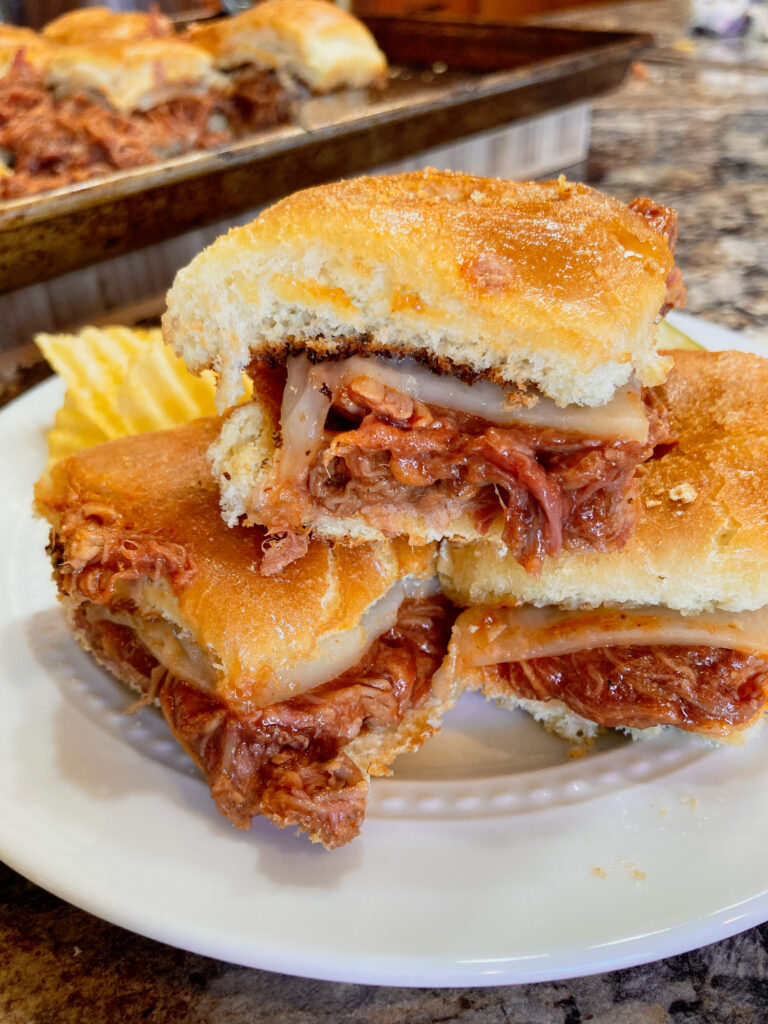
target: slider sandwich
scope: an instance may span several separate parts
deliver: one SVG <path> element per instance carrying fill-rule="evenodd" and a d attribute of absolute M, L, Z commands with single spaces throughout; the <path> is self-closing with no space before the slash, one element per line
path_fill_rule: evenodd
<path fill-rule="evenodd" d="M 24 187 L 24 175 L 17 177 L 18 164 L 16 146 L 18 134 L 13 123 L 22 115 L 29 124 L 27 138 L 34 132 L 38 122 L 35 113 L 29 114 L 31 95 L 33 108 L 42 93 L 43 100 L 48 100 L 43 83 L 45 73 L 56 51 L 56 46 L 30 29 L 13 25 L 0 23 L 0 199 L 23 193 Z"/>
<path fill-rule="evenodd" d="M 117 170 L 141 166 L 200 147 L 213 147 L 229 140 L 230 83 L 216 71 L 207 52 L 175 37 L 56 46 L 41 37 L 41 42 L 52 50 L 44 60 L 30 62 L 27 49 L 0 81 L 0 145 L 14 174 L 4 181 L 0 196 L 7 198 L 57 188 Z"/>
<path fill-rule="evenodd" d="M 136 40 L 96 41 L 59 48 L 48 69 L 46 84 L 61 97 L 84 92 L 123 114 L 147 111 L 173 100 L 204 96 L 212 90 L 227 93 L 228 83 L 215 69 L 209 55 L 201 48 L 177 38 L 145 38 Z"/>
<path fill-rule="evenodd" d="M 439 691 L 431 678 L 444 657 L 453 616 L 435 583 L 433 550 L 396 542 L 333 550 L 322 544 L 310 545 L 306 557 L 271 579 L 260 574 L 260 532 L 224 525 L 205 453 L 221 427 L 214 417 L 171 430 L 120 439 L 92 448 L 55 465 L 36 486 L 36 506 L 51 525 L 50 551 L 60 598 L 78 640 L 102 665 L 139 694 L 138 705 L 157 703 L 173 735 L 205 774 L 218 809 L 238 827 L 246 828 L 258 813 L 280 826 L 296 826 L 330 849 L 356 836 L 365 811 L 369 775 L 383 775 L 398 752 L 414 749 L 439 728 L 441 714 L 456 699 L 449 679 Z"/>
<path fill-rule="evenodd" d="M 262 572 L 277 572 L 303 553 L 312 537 L 352 544 L 402 536 L 419 545 L 445 537 L 464 543 L 486 536 L 533 575 L 563 550 L 607 551 L 622 547 L 636 523 L 636 472 L 667 430 L 651 389 L 663 381 L 671 360 L 657 351 L 656 322 L 685 295 L 673 262 L 677 215 L 645 198 L 627 205 L 568 181 L 516 183 L 445 172 L 428 171 L 345 181 L 296 193 L 220 239 L 179 273 L 169 296 L 163 335 L 194 373 L 212 367 L 218 374 L 220 408 L 232 407 L 239 397 L 244 370 L 254 379 L 254 398 L 230 414 L 211 452 L 226 521 L 263 523 L 270 532 Z"/>
<path fill-rule="evenodd" d="M 266 0 L 232 17 L 194 26 L 190 30 L 191 40 L 211 52 L 218 68 L 233 74 L 240 91 L 250 79 L 260 80 L 266 74 L 277 75 L 284 84 L 303 87 L 314 93 L 326 93 L 339 88 L 356 88 L 385 85 L 387 76 L 387 61 L 368 29 L 353 15 L 327 0 Z"/>
<path fill-rule="evenodd" d="M 502 703 L 525 708 L 568 739 L 594 737 L 599 725 L 641 731 L 667 725 L 717 740 L 736 741 L 765 714 L 768 689 L 768 360 L 735 352 L 686 352 L 675 353 L 675 364 L 658 397 L 669 408 L 677 435 L 673 443 L 658 450 L 644 467 L 640 482 L 641 513 L 636 531 L 620 553 L 567 552 L 556 560 L 546 560 L 539 580 L 527 575 L 510 555 L 500 559 L 496 547 L 486 542 L 466 546 L 444 545 L 438 566 L 444 592 L 458 604 L 469 607 L 456 621 L 445 672 Z"/>

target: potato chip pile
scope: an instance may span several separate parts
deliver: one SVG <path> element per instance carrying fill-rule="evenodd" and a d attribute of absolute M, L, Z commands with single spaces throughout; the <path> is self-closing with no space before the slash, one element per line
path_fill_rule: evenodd
<path fill-rule="evenodd" d="M 680 329 L 673 326 L 666 320 L 662 320 L 658 325 L 657 330 L 657 336 L 659 347 L 664 350 L 686 349 L 695 350 L 699 350 L 703 347 L 685 334 Z"/>
<path fill-rule="evenodd" d="M 75 334 L 38 334 L 35 340 L 50 365 L 64 380 L 67 388 L 64 403 L 57 413 L 54 425 L 48 436 L 49 460 L 55 462 L 85 448 L 113 438 L 167 428 L 199 417 L 216 414 L 214 374 L 206 372 L 200 377 L 193 376 L 171 349 L 163 345 L 160 329 L 141 330 L 115 326 L 102 328 L 88 327 Z"/>

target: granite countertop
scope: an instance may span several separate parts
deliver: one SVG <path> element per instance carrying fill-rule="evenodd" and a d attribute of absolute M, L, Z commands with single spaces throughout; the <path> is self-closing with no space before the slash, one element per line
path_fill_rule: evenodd
<path fill-rule="evenodd" d="M 647 194 L 679 210 L 679 240 L 676 258 L 683 271 L 688 291 L 687 311 L 768 341 L 768 71 L 742 71 L 693 63 L 646 62 L 634 73 L 621 93 L 601 100 L 596 104 L 592 143 L 585 179 L 590 183 L 627 201 L 637 194 Z"/>
<path fill-rule="evenodd" d="M 272 1022 L 346 1021 L 364 1024 L 464 1022 L 595 1024 L 661 1024 L 667 1022 L 758 1024 L 768 1016 L 768 924 L 698 951 L 655 964 L 585 979 L 525 986 L 456 990 L 382 988 L 308 981 L 237 967 L 167 947 L 111 926 L 48 894 L 0 865 L 0 1020 L 5 1024 L 100 1024 L 113 1020 L 225 1024 Z M 731 59 L 741 43 L 722 49 L 707 42 L 691 45 L 680 28 L 684 5 L 648 0 L 547 18 L 549 22 L 660 29 L 663 50 L 638 66 L 620 91 L 596 103 L 591 149 L 584 179 L 625 199 L 644 193 L 676 207 L 680 215 L 679 261 L 689 289 L 689 311 L 745 332 L 768 344 L 768 46 L 749 45 L 748 67 Z"/>
<path fill-rule="evenodd" d="M 573 25 L 609 30 L 629 28 L 654 32 L 660 49 L 636 66 L 621 90 L 596 101 L 589 160 L 583 180 L 626 201 L 637 195 L 648 195 L 679 210 L 678 264 L 682 267 L 688 291 L 687 311 L 768 341 L 768 51 L 768 44 L 743 39 L 717 40 L 690 37 L 686 30 L 691 5 L 684 0 L 635 1 L 557 13 L 532 19 L 536 24 Z"/>

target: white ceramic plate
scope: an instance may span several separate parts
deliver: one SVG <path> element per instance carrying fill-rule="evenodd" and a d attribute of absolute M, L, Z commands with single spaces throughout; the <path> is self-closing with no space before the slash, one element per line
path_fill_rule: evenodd
<path fill-rule="evenodd" d="M 31 489 L 44 463 L 44 432 L 61 398 L 61 385 L 52 380 L 12 404 L 0 414 L 0 475 L 5 491 L 0 512 L 0 854 L 9 864 L 48 890 L 110 921 L 183 948 L 242 964 L 322 979 L 405 985 L 486 985 L 567 977 L 633 965 L 703 945 L 768 919 L 768 729 L 744 750 L 712 749 L 678 734 L 647 743 L 611 740 L 583 760 L 569 760 L 566 747 L 520 715 L 499 711 L 468 695 L 446 719 L 444 732 L 421 752 L 401 759 L 394 779 L 376 781 L 362 837 L 332 854 L 258 820 L 249 834 L 238 832 L 218 815 L 203 783 L 152 712 L 125 718 L 126 695 L 73 644 L 58 613 L 44 549 L 47 530 L 30 516 Z M 676 322 L 712 347 L 746 347 L 738 336 L 688 318 Z"/>

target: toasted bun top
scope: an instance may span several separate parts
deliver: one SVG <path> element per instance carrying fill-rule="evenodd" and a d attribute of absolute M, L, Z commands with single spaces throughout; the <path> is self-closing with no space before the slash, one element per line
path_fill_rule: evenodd
<path fill-rule="evenodd" d="M 406 543 L 381 543 L 352 549 L 312 543 L 306 556 L 275 576 L 263 577 L 259 571 L 265 532 L 260 528 L 226 527 L 219 511 L 218 490 L 210 475 L 205 451 L 221 430 L 221 420 L 214 417 L 171 430 L 119 439 L 84 451 L 56 465 L 37 483 L 36 506 L 57 531 L 66 531 L 68 523 L 84 520 L 111 525 L 121 533 L 148 536 L 183 547 L 198 569 L 189 585 L 175 593 L 175 619 L 222 670 L 217 690 L 247 707 L 269 689 L 271 676 L 314 657 L 320 642 L 357 628 L 362 614 L 400 579 L 408 575 L 428 578 L 434 571 L 434 547 L 411 550 Z M 290 678 L 283 694 L 270 693 L 270 700 L 292 695 Z"/>
<path fill-rule="evenodd" d="M 220 68 L 232 68 L 247 65 L 283 71 L 302 81 L 316 92 L 326 92 L 339 87 L 361 87 L 384 81 L 387 69 L 387 61 L 368 29 L 350 13 L 328 0 L 267 0 L 230 18 L 191 28 L 192 41 L 210 50 Z"/>
<path fill-rule="evenodd" d="M 121 42 L 173 35 L 173 26 L 169 19 L 157 11 L 147 13 L 135 11 L 115 12 L 106 7 L 97 6 L 69 11 L 45 26 L 42 33 L 47 39 L 64 44 L 95 44 L 101 42 Z"/>
<path fill-rule="evenodd" d="M 717 353 L 682 351 L 675 353 L 675 366 L 660 391 L 680 430 L 678 443 L 646 463 L 640 483 L 641 509 L 637 530 L 622 551 L 606 554 L 564 553 L 555 560 L 547 560 L 540 580 L 526 574 L 510 555 L 503 558 L 490 541 L 461 547 L 444 544 L 439 562 L 442 585 L 452 599 L 463 605 L 528 603 L 574 607 L 606 604 L 661 605 L 687 612 L 720 608 L 733 611 L 759 608 L 768 603 L 768 360 L 736 352 Z"/>
<path fill-rule="evenodd" d="M 226 80 L 214 69 L 210 55 L 201 48 L 177 39 L 146 39 L 136 42 L 112 43 L 62 47 L 51 60 L 46 78 L 47 85 L 62 92 L 91 91 L 101 95 L 119 112 L 143 111 L 180 96 L 207 91 L 210 87 L 226 90 L 229 86 Z"/>
<path fill-rule="evenodd" d="M 56 49 L 56 45 L 30 29 L 0 22 L 0 76 L 5 75 L 20 55 L 24 62 L 37 70 L 45 70 L 49 63 Z"/>
<path fill-rule="evenodd" d="M 212 366 L 220 372 L 223 403 L 232 404 L 239 391 L 241 370 L 253 358 L 279 357 L 292 348 L 306 347 L 326 356 L 355 350 L 412 353 L 438 366 L 521 386 L 532 383 L 560 404 L 602 405 L 635 371 L 644 384 L 659 384 L 670 362 L 655 351 L 655 322 L 664 301 L 672 257 L 666 239 L 627 206 L 584 185 L 564 182 L 518 183 L 429 170 L 390 176 L 360 178 L 300 191 L 265 211 L 252 224 L 229 231 L 178 274 L 169 296 L 163 334 L 194 372 Z"/>

